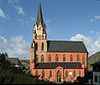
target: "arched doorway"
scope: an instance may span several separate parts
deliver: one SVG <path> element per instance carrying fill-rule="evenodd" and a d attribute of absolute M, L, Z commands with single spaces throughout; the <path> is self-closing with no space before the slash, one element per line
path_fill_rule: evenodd
<path fill-rule="evenodd" d="M 57 82 L 61 82 L 61 71 L 59 69 L 57 72 Z"/>

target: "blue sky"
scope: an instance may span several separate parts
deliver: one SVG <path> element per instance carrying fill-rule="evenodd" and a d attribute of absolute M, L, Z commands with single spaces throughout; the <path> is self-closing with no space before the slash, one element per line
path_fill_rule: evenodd
<path fill-rule="evenodd" d="M 100 1 L 98 0 L 41 0 L 43 18 L 47 28 L 47 39 L 50 40 L 64 40 L 81 41 L 83 38 L 84 43 L 86 46 L 89 52 L 89 55 L 91 55 L 96 52 L 100 51 Z M 32 40 L 33 26 L 35 24 L 37 16 L 38 9 L 40 1 L 40 0 L 0 0 L 0 43 L 1 49 L 0 47 L 0 52 L 7 52 L 10 57 L 18 57 L 21 59 L 29 59 L 29 52 L 30 44 Z"/>

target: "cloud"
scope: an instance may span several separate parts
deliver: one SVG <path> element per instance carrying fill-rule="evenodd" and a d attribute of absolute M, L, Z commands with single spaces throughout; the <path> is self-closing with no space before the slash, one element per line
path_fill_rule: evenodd
<path fill-rule="evenodd" d="M 25 15 L 24 11 L 22 7 L 15 6 L 15 7 L 18 11 L 18 14 Z"/>
<path fill-rule="evenodd" d="M 17 22 L 20 24 L 21 28 L 25 27 L 26 26 L 30 26 L 30 24 L 26 19 L 20 18 L 21 19 L 17 19 Z"/>
<path fill-rule="evenodd" d="M 100 16 L 94 16 L 94 18 L 98 20 L 99 18 L 100 20 Z"/>
<path fill-rule="evenodd" d="M 20 1 L 18 0 L 8 0 L 8 4 L 18 3 Z"/>
<path fill-rule="evenodd" d="M 21 59 L 29 59 L 30 57 L 29 58 L 30 50 L 30 48 L 29 50 L 30 46 L 30 42 L 26 42 L 23 38 L 22 36 L 11 37 L 13 38 L 10 40 L 10 44 L 5 37 L 1 36 L 0 37 L 0 49 L 1 47 L 0 52 L 7 52 L 10 58 L 11 57 L 17 57 Z"/>
<path fill-rule="evenodd" d="M 89 53 L 89 56 L 99 51 L 100 51 L 100 36 L 97 40 L 96 38 L 96 41 L 93 41 L 91 37 L 87 37 L 81 34 L 77 34 L 70 39 L 72 41 L 82 41 L 83 38 L 83 41 Z"/>
<path fill-rule="evenodd" d="M 90 33 L 93 34 L 95 32 L 91 30 Z"/>
<path fill-rule="evenodd" d="M 8 4 L 10 4 L 16 9 L 18 14 L 23 15 L 25 15 L 24 10 L 21 6 L 15 5 L 19 3 L 19 0 L 8 0 Z"/>
<path fill-rule="evenodd" d="M 0 52 L 4 52 L 6 48 L 7 46 L 8 48 L 8 43 L 6 39 L 2 36 L 0 36 Z"/>
<path fill-rule="evenodd" d="M 33 21 L 34 21 L 34 18 L 32 17 L 29 18 Z"/>
<path fill-rule="evenodd" d="M 90 22 L 93 22 L 97 20 L 100 20 L 100 16 L 94 16 L 91 20 L 90 18 Z"/>
<path fill-rule="evenodd" d="M 4 20 L 6 17 L 6 16 L 2 9 L 0 9 L 0 18 L 1 16 Z"/>
<path fill-rule="evenodd" d="M 100 38 L 99 36 L 95 43 L 95 47 L 96 45 L 97 50 L 100 50 Z"/>

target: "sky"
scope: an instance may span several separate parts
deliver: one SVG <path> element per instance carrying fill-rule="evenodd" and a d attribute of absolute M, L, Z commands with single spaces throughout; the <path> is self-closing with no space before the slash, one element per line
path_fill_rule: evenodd
<path fill-rule="evenodd" d="M 47 36 L 47 40 L 56 40 L 79 41 L 83 41 L 89 53 L 89 56 L 99 51 L 100 51 L 100 0 L 0 0 L 0 53 L 5 52 L 3 53 L 7 52 L 9 57 L 17 57 L 21 59 L 29 59 L 30 57 L 30 46 L 33 38 L 33 28 L 37 18 L 37 14 L 39 6 L 39 4 L 41 1 L 43 19 L 45 24 L 46 24 Z"/>

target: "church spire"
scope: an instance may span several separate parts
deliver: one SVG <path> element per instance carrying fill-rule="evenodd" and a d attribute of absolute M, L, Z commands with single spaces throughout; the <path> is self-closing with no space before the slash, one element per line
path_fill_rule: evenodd
<path fill-rule="evenodd" d="M 38 26 L 40 22 L 43 26 L 43 20 L 42 13 L 41 4 L 40 2 L 39 6 L 37 18 L 37 21 L 36 22 Z"/>

